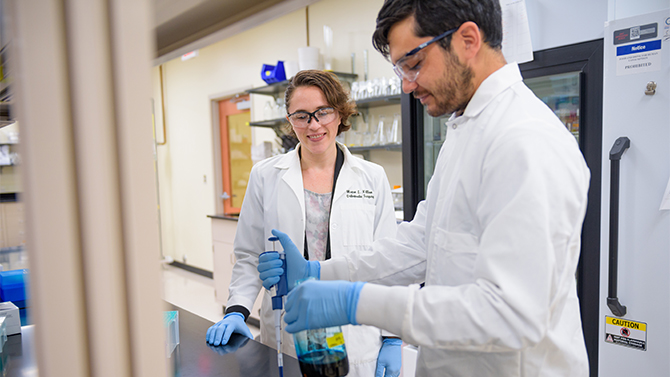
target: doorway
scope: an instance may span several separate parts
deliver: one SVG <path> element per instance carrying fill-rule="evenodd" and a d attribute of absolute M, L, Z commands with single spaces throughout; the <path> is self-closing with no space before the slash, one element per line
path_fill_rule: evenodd
<path fill-rule="evenodd" d="M 220 196 L 222 202 L 225 215 L 239 215 L 248 182 L 251 169 L 253 164 L 251 156 L 252 137 L 249 125 L 250 119 L 250 113 L 248 107 L 239 105 L 249 102 L 249 95 L 244 96 L 237 96 L 219 101 L 219 126 L 222 178 L 222 192 Z"/>

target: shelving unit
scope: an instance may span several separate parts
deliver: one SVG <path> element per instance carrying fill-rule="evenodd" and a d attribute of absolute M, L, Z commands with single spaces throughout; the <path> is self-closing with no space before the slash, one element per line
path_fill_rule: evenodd
<path fill-rule="evenodd" d="M 401 97 L 400 93 L 395 95 L 391 95 L 387 96 L 379 97 L 368 98 L 356 101 L 356 104 L 359 109 L 363 109 L 391 105 L 400 105 L 401 101 Z"/>
<path fill-rule="evenodd" d="M 401 94 L 396 94 L 387 96 L 368 98 L 356 101 L 357 109 L 366 111 L 371 108 L 392 105 L 400 105 L 401 101 Z M 281 82 L 275 83 L 260 87 L 247 90 L 247 93 L 251 94 L 271 96 L 275 99 L 283 95 L 290 81 L 286 80 Z M 352 151 L 361 152 L 373 150 L 385 150 L 402 151 L 402 144 L 391 144 L 389 145 L 357 146 L 348 148 Z M 248 126 L 272 128 L 276 130 L 281 126 L 287 124 L 286 118 L 279 118 L 250 122 Z M 341 80 L 349 83 L 355 80 L 358 76 L 353 74 L 338 72 L 332 72 Z"/>
<path fill-rule="evenodd" d="M 247 93 L 251 94 L 271 96 L 276 100 L 278 97 L 283 96 L 285 91 L 289 84 L 288 79 L 280 82 L 275 83 L 260 87 L 247 90 Z M 250 122 L 248 126 L 257 127 L 276 128 L 288 122 L 282 117 L 280 118 L 270 119 L 258 121 Z M 348 82 L 355 81 L 358 75 L 349 73 L 337 72 L 331 72 L 336 75 L 341 81 Z"/>
<path fill-rule="evenodd" d="M 348 146 L 348 148 L 352 153 L 357 152 L 361 152 L 373 150 L 380 150 L 397 151 L 401 151 L 402 149 L 402 144 L 388 144 L 384 145 L 380 145 L 362 146 Z"/>
<path fill-rule="evenodd" d="M 275 128 L 284 124 L 288 121 L 284 118 L 277 118 L 276 119 L 264 120 L 262 121 L 250 122 L 248 126 L 259 127 Z"/>
<path fill-rule="evenodd" d="M 267 85 L 262 87 L 254 88 L 247 90 L 247 93 L 251 94 L 255 94 L 266 95 L 276 97 L 283 94 L 289 83 L 288 79 L 283 81 Z M 340 80 L 350 82 L 355 80 L 359 76 L 356 74 L 345 73 L 339 72 L 335 72 L 331 72 L 336 75 Z"/>

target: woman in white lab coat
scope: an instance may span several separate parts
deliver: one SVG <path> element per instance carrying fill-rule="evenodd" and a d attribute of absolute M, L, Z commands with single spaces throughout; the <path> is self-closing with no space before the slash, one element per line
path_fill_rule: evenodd
<path fill-rule="evenodd" d="M 231 332 L 250 334 L 244 323 L 262 286 L 257 270 L 258 257 L 262 252 L 273 249 L 273 244 L 268 241 L 272 229 L 279 229 L 288 234 L 311 260 L 323 260 L 333 257 L 369 250 L 374 240 L 395 235 L 396 221 L 388 180 L 381 166 L 352 156 L 345 146 L 336 142 L 336 136 L 349 129 L 348 119 L 355 110 L 335 75 L 321 71 L 300 71 L 292 80 L 286 92 L 287 117 L 300 143 L 293 151 L 261 161 L 253 167 L 241 211 L 234 243 L 234 250 L 237 261 L 233 270 L 225 319 L 208 329 L 207 341 L 214 345 L 225 344 Z M 345 326 L 343 330 L 350 364 L 350 376 L 374 376 L 378 362 L 387 369 L 387 376 L 394 375 L 393 369 L 399 369 L 400 353 L 400 341 L 376 328 L 368 326 Z M 263 302 L 261 312 L 260 342 L 276 349 L 274 322 L 269 291 L 263 290 Z M 283 352 L 295 356 L 295 350 L 292 335 L 283 332 Z"/>

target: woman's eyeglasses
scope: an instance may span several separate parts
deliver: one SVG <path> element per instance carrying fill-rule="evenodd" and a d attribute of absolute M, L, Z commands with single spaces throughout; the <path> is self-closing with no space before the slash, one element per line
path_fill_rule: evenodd
<path fill-rule="evenodd" d="M 287 115 L 287 119 L 294 127 L 299 128 L 304 128 L 308 126 L 313 118 L 320 124 L 327 124 L 333 121 L 336 117 L 336 110 L 331 107 L 327 107 L 318 109 L 311 113 L 306 111 L 300 110 L 293 113 Z"/>

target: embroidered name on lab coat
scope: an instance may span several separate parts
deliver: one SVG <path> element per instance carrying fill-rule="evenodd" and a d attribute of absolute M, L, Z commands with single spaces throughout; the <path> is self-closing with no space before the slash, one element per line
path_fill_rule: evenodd
<path fill-rule="evenodd" d="M 346 197 L 348 198 L 373 199 L 375 198 L 374 193 L 373 191 L 364 189 L 362 190 L 346 190 Z"/>

